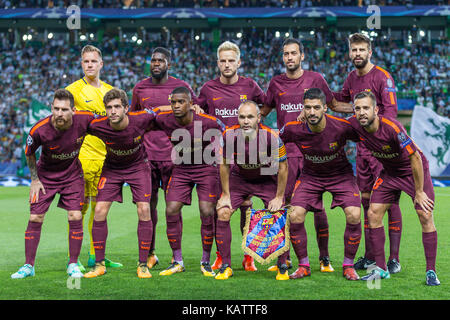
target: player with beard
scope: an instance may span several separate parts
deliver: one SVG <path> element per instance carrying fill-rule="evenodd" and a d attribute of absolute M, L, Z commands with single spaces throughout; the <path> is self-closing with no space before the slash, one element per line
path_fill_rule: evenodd
<path fill-rule="evenodd" d="M 307 211 L 323 210 L 323 193 L 330 192 L 333 198 L 331 208 L 339 206 L 343 209 L 346 219 L 346 226 L 344 234 L 344 245 L 343 276 L 348 280 L 358 280 L 359 278 L 353 266 L 355 256 L 361 239 L 361 205 L 360 196 L 351 165 L 346 156 L 344 150 L 347 140 L 358 141 L 359 137 L 347 120 L 326 114 L 326 97 L 322 90 L 315 88 L 311 88 L 304 93 L 304 108 L 305 122 L 295 121 L 288 122 L 280 131 L 280 137 L 285 143 L 290 142 L 296 144 L 304 155 L 304 164 L 292 197 L 291 204 L 293 209 L 290 215 L 290 236 L 292 245 L 299 261 L 299 265 L 296 271 L 290 275 L 291 280 L 310 276 L 311 272 L 307 251 L 307 235 L 304 223 Z"/>
<path fill-rule="evenodd" d="M 156 111 L 171 111 L 170 100 L 171 91 L 181 86 L 188 88 L 195 102 L 195 96 L 190 86 L 185 82 L 169 75 L 169 70 L 171 66 L 171 54 L 169 49 L 158 47 L 153 50 L 150 62 L 150 67 L 151 77 L 145 79 L 137 83 L 133 89 L 130 111 L 138 111 L 146 108 Z M 144 135 L 144 146 L 147 154 L 151 169 L 152 193 L 150 200 L 150 207 L 154 233 L 153 232 L 152 246 L 148 261 L 148 266 L 150 269 L 159 262 L 158 258 L 154 252 L 155 246 L 155 241 L 156 227 L 158 220 L 157 204 L 158 202 L 158 192 L 159 188 L 165 191 L 173 169 L 173 165 L 171 158 L 172 145 L 167 136 L 163 131 L 158 130 L 149 132 Z M 193 104 L 196 112 L 200 112 L 197 105 Z"/>
<path fill-rule="evenodd" d="M 265 208 L 273 212 L 280 210 L 284 203 L 284 189 L 287 181 L 288 167 L 285 146 L 276 132 L 260 123 L 261 118 L 258 105 L 254 102 L 248 100 L 241 104 L 238 110 L 238 124 L 227 129 L 223 134 L 222 153 L 223 161 L 220 165 L 220 173 L 222 189 L 222 194 L 217 205 L 218 217 L 216 231 L 217 244 L 223 258 L 223 262 L 215 279 L 225 280 L 233 275 L 231 267 L 231 246 L 232 234 L 230 226 L 230 218 L 237 207 L 250 196 L 257 196 L 263 201 Z M 289 280 L 286 262 L 287 252 L 278 257 L 279 272 L 276 277 L 277 280 Z"/>
<path fill-rule="evenodd" d="M 262 116 L 266 116 L 274 108 L 277 114 L 277 125 L 279 129 L 291 121 L 296 121 L 300 114 L 303 108 L 303 98 L 304 92 L 310 88 L 319 88 L 326 94 L 326 102 L 332 110 L 339 112 L 353 112 L 351 106 L 342 105 L 338 107 L 325 79 L 319 73 L 302 69 L 302 62 L 304 59 L 304 48 L 301 42 L 292 38 L 287 38 L 282 45 L 283 55 L 283 61 L 286 68 L 286 72 L 272 78 L 267 89 L 265 105 L 261 110 Z M 329 237 L 327 216 L 325 210 L 314 211 L 314 223 L 316 229 L 317 241 L 320 253 L 319 256 L 322 272 L 334 272 L 330 262 L 328 248 L 328 239 Z M 285 192 L 286 203 L 289 203 L 296 182 L 301 172 L 303 159 L 302 154 L 298 147 L 293 143 L 287 143 L 286 146 L 289 163 L 289 171 L 287 184 Z M 269 271 L 277 271 L 277 265 L 269 267 Z M 291 267 L 291 262 L 289 258 L 286 263 Z"/>
<path fill-rule="evenodd" d="M 263 91 L 253 79 L 238 75 L 238 70 L 241 65 L 240 54 L 240 50 L 237 45 L 229 41 L 225 41 L 217 48 L 217 65 L 221 75 L 215 79 L 206 82 L 202 87 L 199 94 L 198 101 L 199 106 L 207 113 L 214 116 L 223 122 L 228 128 L 238 124 L 238 108 L 241 103 L 247 100 L 253 101 L 259 105 L 263 105 L 265 96 Z M 247 209 L 252 206 L 251 200 L 247 199 L 240 207 L 241 216 L 240 223 L 240 229 L 242 234 L 244 229 Z M 257 271 L 252 257 L 245 254 L 242 264 L 246 271 Z M 212 267 L 215 270 L 220 269 L 222 260 L 219 251 L 216 251 L 217 257 Z"/>
<path fill-rule="evenodd" d="M 366 36 L 357 32 L 349 37 L 349 56 L 355 68 L 354 70 L 349 73 L 341 91 L 333 94 L 337 100 L 345 103 L 338 103 L 341 105 L 350 105 L 346 103 L 353 101 L 355 96 L 359 93 L 365 91 L 370 91 L 375 95 L 379 110 L 380 115 L 394 119 L 397 119 L 397 104 L 395 84 L 392 77 L 387 71 L 371 62 L 372 52 L 371 40 Z M 356 161 L 357 181 L 361 193 L 364 216 L 365 255 L 358 260 L 355 264 L 356 269 L 365 269 L 369 266 L 374 264 L 374 258 L 371 253 L 370 241 L 368 241 L 368 227 L 367 212 L 369 208 L 370 197 L 372 188 L 382 168 L 380 162 L 375 159 L 362 143 L 358 143 Z M 388 266 L 390 273 L 395 273 L 400 272 L 401 268 L 399 260 L 399 251 L 402 228 L 402 217 L 399 205 L 395 203 L 390 208 L 388 212 L 390 251 Z"/>
<path fill-rule="evenodd" d="M 362 91 L 356 95 L 354 101 L 355 115 L 349 119 L 350 123 L 359 135 L 362 142 L 374 157 L 378 159 L 382 165 L 382 169 L 372 189 L 368 213 L 369 235 L 367 240 L 371 242 L 372 251 L 376 264 L 369 274 L 360 279 L 370 281 L 377 279 L 385 279 L 390 277 L 390 273 L 386 264 L 384 248 L 385 244 L 385 233 L 383 223 L 384 215 L 391 205 L 398 202 L 402 191 L 408 194 L 412 200 L 422 228 L 422 240 L 426 262 L 426 284 L 430 286 L 436 286 L 440 284 L 436 274 L 437 234 L 433 219 L 433 212 L 435 195 L 429 169 L 428 161 L 422 152 L 414 142 L 407 134 L 405 129 L 398 120 L 378 115 L 378 106 L 375 95 L 371 92 Z"/>
<path fill-rule="evenodd" d="M 84 186 L 82 166 L 78 158 L 79 152 L 90 122 L 94 119 L 94 113 L 83 111 L 75 111 L 74 97 L 68 90 L 59 89 L 55 92 L 51 108 L 51 115 L 37 122 L 30 131 L 26 142 L 25 154 L 31 177 L 30 194 L 29 200 L 30 204 L 30 216 L 25 234 L 25 264 L 15 273 L 10 276 L 14 279 L 21 279 L 35 275 L 35 257 L 40 240 L 43 221 L 46 214 L 57 193 L 59 194 L 58 207 L 67 210 L 69 229 L 69 260 L 67 272 L 70 277 L 78 278 L 84 277 L 77 263 L 82 244 L 83 236 L 82 209 L 84 198 Z M 43 149 L 41 155 L 36 165 L 36 152 L 39 148 Z"/>

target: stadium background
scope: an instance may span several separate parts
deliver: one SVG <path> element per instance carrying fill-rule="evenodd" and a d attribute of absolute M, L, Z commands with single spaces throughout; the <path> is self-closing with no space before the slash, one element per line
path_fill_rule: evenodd
<path fill-rule="evenodd" d="M 105 63 L 101 79 L 130 93 L 135 83 L 149 75 L 149 61 L 151 49 L 160 44 L 172 49 L 174 59 L 170 74 L 189 82 L 197 93 L 202 84 L 217 75 L 215 48 L 223 41 L 230 40 L 239 44 L 242 54 L 241 75 L 254 78 L 264 90 L 273 75 L 283 72 L 280 45 L 285 37 L 292 36 L 302 40 L 306 48 L 306 58 L 302 68 L 321 72 L 333 90 L 339 90 L 352 66 L 348 59 L 346 37 L 353 32 L 367 32 L 374 44 L 373 62 L 390 71 L 398 88 L 399 118 L 410 130 L 412 113 L 422 106 L 450 121 L 450 97 L 448 91 L 449 67 L 449 9 L 447 1 L 376 1 L 381 7 L 381 29 L 367 29 L 367 7 L 372 1 L 343 0 L 337 1 L 240 1 L 236 0 L 222 1 L 113 1 L 0 1 L 0 88 L 3 93 L 0 103 L 0 179 L 8 180 L 4 185 L 28 184 L 28 173 L 23 156 L 23 140 L 32 124 L 49 112 L 50 101 L 54 91 L 82 77 L 79 53 L 83 45 L 91 43 L 102 48 Z M 402 197 L 401 207 L 406 209 L 401 256 L 405 271 L 383 285 L 382 290 L 368 290 L 364 283 L 344 284 L 341 274 L 321 275 L 315 268 L 313 277 L 302 282 L 290 281 L 274 287 L 274 274 L 263 271 L 248 275 L 239 268 L 241 256 L 237 219 L 233 220 L 233 257 L 236 261 L 236 276 L 227 283 L 212 283 L 204 279 L 198 271 L 198 239 L 199 221 L 194 202 L 184 215 L 183 241 L 190 244 L 185 250 L 187 273 L 169 280 L 155 275 L 164 267 L 158 268 L 150 285 L 136 280 L 135 271 L 135 228 L 131 224 L 134 208 L 130 201 L 114 207 L 110 221 L 111 235 L 108 254 L 124 263 L 124 268 L 94 282 L 82 281 L 82 290 L 69 290 L 66 284 L 64 266 L 67 253 L 64 217 L 55 205 L 51 207 L 38 253 L 39 274 L 35 279 L 14 285 L 8 277 L 23 260 L 23 230 L 28 218 L 28 187 L 0 188 L 0 250 L 3 256 L 0 261 L 1 299 L 212 299 L 252 299 L 257 292 L 257 299 L 354 299 L 449 299 L 448 277 L 450 262 L 448 255 L 449 238 L 446 232 L 450 227 L 447 211 L 450 197 L 449 188 L 437 188 L 436 224 L 440 231 L 437 264 L 442 285 L 434 290 L 423 289 L 423 249 L 419 239 L 420 228 L 408 197 Z M 342 251 L 343 220 L 339 209 L 329 211 L 330 231 L 330 251 L 337 262 Z M 165 222 L 162 218 L 157 231 L 158 251 L 165 267 L 171 254 L 165 234 Z M 71 3 L 81 6 L 81 25 L 79 30 L 68 30 L 66 9 Z M 311 260 L 316 268 L 317 256 L 316 244 L 310 239 Z M 267 118 L 267 124 L 275 128 L 275 113 Z M 315 234 L 310 217 L 307 222 L 308 234 Z M 82 259 L 86 259 L 88 241 L 84 241 Z M 165 206 L 162 202 L 158 209 L 162 213 Z M 129 190 L 125 190 L 125 198 L 130 199 Z M 326 194 L 325 203 L 330 204 L 330 197 Z M 171 310 L 180 310 L 172 303 Z M 354 156 L 351 146 L 348 155 Z"/>

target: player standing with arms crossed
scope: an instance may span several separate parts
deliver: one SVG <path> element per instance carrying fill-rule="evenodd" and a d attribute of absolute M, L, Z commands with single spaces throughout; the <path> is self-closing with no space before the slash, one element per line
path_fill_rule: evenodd
<path fill-rule="evenodd" d="M 198 101 L 199 106 L 207 113 L 219 119 L 225 124 L 227 128 L 238 124 L 238 108 L 241 103 L 247 100 L 253 101 L 259 105 L 263 104 L 265 99 L 265 95 L 263 91 L 254 80 L 238 75 L 238 70 L 241 65 L 240 54 L 240 50 L 237 45 L 229 41 L 225 41 L 217 48 L 217 65 L 220 72 L 220 76 L 205 83 L 202 87 L 199 94 Z M 242 204 L 240 208 L 241 213 L 240 228 L 242 234 L 244 229 L 247 209 L 252 206 L 251 200 L 247 199 Z M 242 264 L 246 271 L 257 271 L 253 258 L 245 254 Z M 217 257 L 212 267 L 215 270 L 219 269 L 221 264 L 221 257 L 219 252 L 217 252 Z"/>
<path fill-rule="evenodd" d="M 105 93 L 112 89 L 112 86 L 100 80 L 100 72 L 103 66 L 103 63 L 101 50 L 91 45 L 86 45 L 81 51 L 81 67 L 85 76 L 65 88 L 73 94 L 75 101 L 75 108 L 78 110 L 86 110 L 101 116 L 106 116 L 103 100 Z M 91 135 L 87 135 L 80 151 L 79 158 L 83 168 L 85 184 L 85 198 L 82 210 L 83 219 L 87 212 L 90 204 L 91 208 L 88 227 L 90 238 L 90 249 L 89 254 L 88 267 L 93 267 L 95 264 L 95 252 L 92 240 L 92 227 L 95 211 L 97 188 L 106 153 L 105 144 L 98 138 Z M 105 258 L 105 265 L 108 267 L 120 267 L 123 265 Z M 84 267 L 79 263 L 80 268 L 84 271 Z"/>
<path fill-rule="evenodd" d="M 353 101 L 355 96 L 362 91 L 371 91 L 375 96 L 378 104 L 379 114 L 393 119 L 397 119 L 397 104 L 395 84 L 391 75 L 385 70 L 371 62 L 372 48 L 370 39 L 366 36 L 362 34 L 356 33 L 349 36 L 349 56 L 355 68 L 348 76 L 345 81 L 341 92 L 333 94 L 337 100 L 347 103 Z M 368 241 L 368 228 L 367 213 L 369 206 L 371 191 L 376 179 L 382 168 L 380 162 L 375 159 L 362 143 L 358 143 L 356 161 L 357 181 L 360 189 L 364 214 L 365 253 L 364 257 L 360 258 L 355 264 L 356 269 L 365 269 L 374 263 L 374 258 L 371 253 L 370 241 Z M 388 263 L 389 273 L 396 273 L 400 272 L 401 268 L 399 261 L 399 251 L 402 228 L 402 217 L 399 205 L 395 203 L 390 207 L 388 212 L 390 249 L 390 254 Z"/>

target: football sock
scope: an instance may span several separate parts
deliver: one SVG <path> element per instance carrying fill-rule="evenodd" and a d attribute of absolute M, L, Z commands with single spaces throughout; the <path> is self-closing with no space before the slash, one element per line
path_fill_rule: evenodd
<path fill-rule="evenodd" d="M 29 221 L 27 228 L 25 232 L 25 255 L 26 259 L 25 264 L 29 264 L 34 266 L 37 249 L 40 239 L 41 231 L 42 227 L 42 223 L 38 222 L 33 222 Z"/>
<path fill-rule="evenodd" d="M 399 261 L 399 251 L 402 229 L 402 216 L 400 208 L 398 204 L 393 204 L 389 210 L 388 209 L 389 230 L 388 232 L 390 244 L 390 253 L 389 260 L 396 259 Z"/>
<path fill-rule="evenodd" d="M 290 231 L 291 243 L 299 261 L 299 265 L 304 265 L 306 260 L 308 259 L 307 248 L 307 236 L 305 228 L 304 223 L 290 223 Z M 309 265 L 309 261 L 307 261 L 307 265 Z"/>
<path fill-rule="evenodd" d="M 158 220 L 158 212 L 156 208 L 155 209 L 151 209 L 150 214 L 151 214 L 152 228 L 153 232 L 152 233 L 152 238 L 151 242 L 150 253 L 154 253 L 153 252 L 155 248 L 156 229 L 156 227 Z"/>
<path fill-rule="evenodd" d="M 83 226 L 82 219 L 78 220 L 72 221 L 69 221 L 69 264 L 72 263 L 77 263 L 79 255 L 81 250 L 83 238 Z"/>
<path fill-rule="evenodd" d="M 354 258 L 357 252 L 361 238 L 362 233 L 361 230 L 361 223 L 351 224 L 347 222 L 346 227 L 344 234 L 344 257 L 348 259 L 344 261 L 345 265 L 353 264 Z M 345 263 L 349 261 L 350 259 L 352 263 Z"/>
<path fill-rule="evenodd" d="M 364 213 L 364 228 L 365 248 L 365 254 L 364 256 L 368 259 L 373 261 L 374 260 L 374 256 L 371 252 L 371 244 L 369 238 L 369 232 L 368 217 L 368 212 L 370 205 L 370 199 L 361 197 L 361 201 Z"/>
<path fill-rule="evenodd" d="M 215 216 L 212 215 L 208 216 L 201 216 L 201 234 L 203 253 L 201 262 L 210 262 L 210 255 L 212 247 L 214 236 L 214 217 Z"/>
<path fill-rule="evenodd" d="M 387 270 L 386 263 L 384 245 L 385 247 L 385 233 L 384 226 L 377 228 L 369 228 L 369 240 L 371 243 L 372 249 L 372 253 L 376 262 L 376 265 L 384 270 Z"/>
<path fill-rule="evenodd" d="M 139 252 L 139 262 L 144 264 L 147 260 L 151 244 L 153 233 L 153 225 L 152 220 L 144 221 L 139 219 L 138 223 L 137 232 Z"/>
<path fill-rule="evenodd" d="M 429 232 L 427 233 L 423 232 L 422 235 L 422 240 L 424 248 L 425 255 L 426 261 L 426 271 L 431 270 L 435 271 L 435 267 L 437 251 L 437 231 L 432 231 L 434 232 Z"/>
<path fill-rule="evenodd" d="M 318 212 L 314 212 L 314 224 L 316 232 L 316 237 L 319 249 L 319 255 L 320 257 L 329 256 L 328 247 L 329 233 L 327 215 L 325 211 L 326 210 L 323 210 Z"/>
<path fill-rule="evenodd" d="M 216 239 L 217 247 L 219 251 L 222 258 L 222 263 L 231 265 L 231 243 L 232 235 L 230 225 L 230 221 L 224 221 L 218 220 L 217 222 L 216 235 Z"/>
<path fill-rule="evenodd" d="M 182 229 L 182 225 L 180 215 L 181 217 L 181 212 L 174 215 L 166 215 L 166 219 L 167 231 L 166 231 L 169 243 L 173 253 L 175 261 L 181 261 L 182 259 L 181 247 Z"/>
<path fill-rule="evenodd" d="M 95 213 L 95 209 L 96 203 L 95 201 L 91 201 L 91 210 L 88 223 L 88 229 L 90 237 L 90 253 L 91 255 L 95 255 L 95 251 L 93 241 L 92 232 L 93 224 Z"/>
<path fill-rule="evenodd" d="M 92 231 L 92 235 L 93 241 L 92 241 L 95 251 L 96 262 L 100 262 L 104 260 L 105 258 L 105 253 L 106 241 L 108 233 L 107 220 L 102 221 L 98 221 L 94 220 L 93 223 Z"/>

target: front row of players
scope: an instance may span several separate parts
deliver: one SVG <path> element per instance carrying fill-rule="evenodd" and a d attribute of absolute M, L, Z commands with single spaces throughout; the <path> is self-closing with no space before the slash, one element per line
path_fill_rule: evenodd
<path fill-rule="evenodd" d="M 58 206 L 68 211 L 70 257 L 67 272 L 71 277 L 83 277 L 77 265 L 83 237 L 81 210 L 84 198 L 81 166 L 77 156 L 85 134 L 89 133 L 102 139 L 107 147 L 107 155 L 98 187 L 99 191 L 92 233 L 96 257 L 95 268 L 83 276 L 87 278 L 100 276 L 106 273 L 104 259 L 108 230 L 106 217 L 113 201 L 122 202 L 122 187 L 125 182 L 129 183 L 138 214 L 138 243 L 139 255 L 138 278 L 151 278 L 146 262 L 154 233 L 151 221 L 149 203 L 151 191 L 150 170 L 142 144 L 144 133 L 151 130 L 161 130 L 174 140 L 185 142 L 174 146 L 174 170 L 166 191 L 167 236 L 173 253 L 172 264 L 159 275 L 170 275 L 184 271 L 181 247 L 182 222 L 181 217 L 182 206 L 191 204 L 192 188 L 196 185 L 199 202 L 202 248 L 201 271 L 206 276 L 213 276 L 217 279 L 227 279 L 233 275 L 231 264 L 231 240 L 230 217 L 251 195 L 261 198 L 266 208 L 272 211 L 280 210 L 283 206 L 289 164 L 284 143 L 295 143 L 304 155 L 304 168 L 297 182 L 291 199 L 290 224 L 290 241 L 299 262 L 297 270 L 288 276 L 287 252 L 278 258 L 276 280 L 283 280 L 303 278 L 311 274 L 307 250 L 307 234 L 304 224 L 306 212 L 323 211 L 322 194 L 327 191 L 332 194 L 332 208 L 339 206 L 343 209 L 346 219 L 344 238 L 343 276 L 350 281 L 360 279 L 354 268 L 354 260 L 361 238 L 361 199 L 352 169 L 343 149 L 347 140 L 361 142 L 384 167 L 373 187 L 368 217 L 369 223 L 369 240 L 377 266 L 360 280 L 384 279 L 389 277 L 384 253 L 385 237 L 383 216 L 392 204 L 398 204 L 401 191 L 406 192 L 413 200 L 422 228 L 422 238 L 426 261 L 426 285 L 440 285 L 435 270 L 437 235 L 433 220 L 434 193 L 427 160 L 399 122 L 379 115 L 375 95 L 365 90 L 354 97 L 354 116 L 348 119 L 327 115 L 326 98 L 321 89 L 313 88 L 304 93 L 304 121 L 290 121 L 277 133 L 262 124 L 258 105 L 252 101 L 243 101 L 238 110 L 238 125 L 227 128 L 215 117 L 193 112 L 191 94 L 184 86 L 173 90 L 171 98 L 172 111 L 156 113 L 152 111 L 129 112 L 127 96 L 122 90 L 112 89 L 103 97 L 107 116 L 99 118 L 88 112 L 74 111 L 73 95 L 63 89 L 57 90 L 52 105 L 52 115 L 38 122 L 31 130 L 27 140 L 26 155 L 32 179 L 30 194 L 30 217 L 25 236 L 25 264 L 11 278 L 23 278 L 34 275 L 34 263 L 44 216 L 56 194 L 60 194 Z M 222 265 L 216 275 L 210 265 L 210 255 L 214 236 L 222 259 Z M 220 149 L 220 184 L 217 175 L 217 149 Z M 35 152 L 42 145 L 42 154 L 37 166 Z M 214 213 L 216 207 L 218 218 L 214 227 Z"/>

